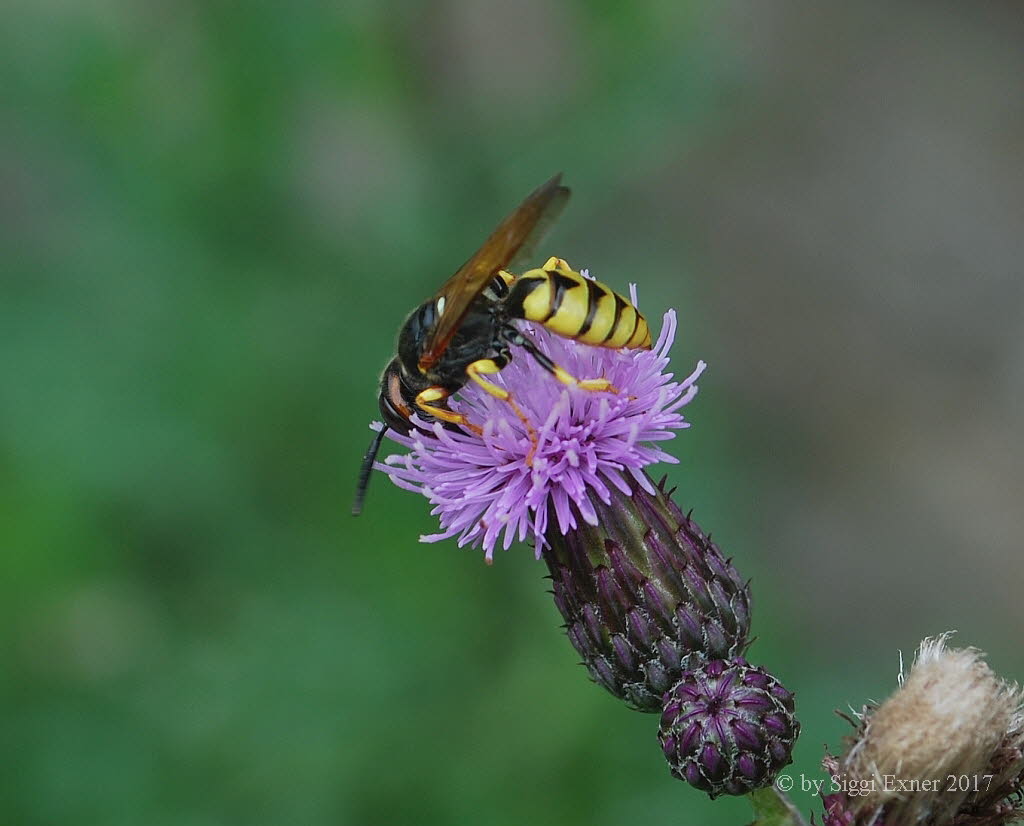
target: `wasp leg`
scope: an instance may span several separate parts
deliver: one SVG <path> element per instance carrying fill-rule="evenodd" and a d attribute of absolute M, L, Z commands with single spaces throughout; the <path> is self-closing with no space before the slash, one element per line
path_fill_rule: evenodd
<path fill-rule="evenodd" d="M 495 359 L 480 359 L 469 364 L 466 368 L 466 372 L 469 377 L 491 395 L 509 404 L 526 429 L 532 445 L 526 457 L 526 465 L 531 465 L 538 443 L 536 430 L 525 415 L 514 401 L 510 392 L 488 380 L 482 376 L 500 372 L 507 362 L 507 357 L 499 357 Z"/>
<path fill-rule="evenodd" d="M 469 364 L 466 368 L 467 375 L 491 395 L 504 401 L 511 401 L 511 394 L 507 390 L 485 379 L 483 375 L 497 374 L 505 365 L 504 360 L 499 361 L 494 359 L 480 359 Z"/>
<path fill-rule="evenodd" d="M 505 332 L 506 337 L 509 342 L 523 347 L 542 367 L 553 375 L 559 381 L 569 386 L 576 386 L 589 391 L 618 393 L 617 389 L 606 378 L 578 379 L 553 361 L 534 344 L 532 340 L 513 328 Z"/>
<path fill-rule="evenodd" d="M 465 415 L 431 403 L 445 400 L 452 394 L 443 387 L 434 385 L 425 389 L 416 396 L 414 403 L 417 408 L 439 420 L 461 426 L 469 429 L 481 436 L 483 432 L 480 427 L 471 424 Z"/>

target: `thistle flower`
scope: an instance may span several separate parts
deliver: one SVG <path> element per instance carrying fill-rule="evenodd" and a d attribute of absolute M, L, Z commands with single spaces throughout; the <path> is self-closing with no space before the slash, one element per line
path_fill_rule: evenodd
<path fill-rule="evenodd" d="M 1024 758 L 1024 711 L 1021 692 L 995 675 L 975 649 L 947 649 L 948 634 L 922 642 L 910 674 L 901 680 L 901 688 L 879 706 L 867 706 L 859 716 L 857 728 L 842 758 L 826 757 L 825 767 L 842 786 L 855 786 L 868 793 L 856 796 L 830 795 L 826 801 L 825 826 L 917 826 L 999 826 L 1022 818 L 1020 795 Z"/>
<path fill-rule="evenodd" d="M 527 331 L 546 354 L 578 378 L 606 377 L 619 392 L 599 393 L 563 386 L 548 375 L 527 353 L 518 354 L 494 379 L 509 390 L 536 436 L 534 445 L 527 427 L 510 405 L 469 384 L 454 407 L 482 426 L 483 434 L 453 432 L 439 424 L 388 437 L 410 449 L 409 454 L 389 456 L 382 467 L 396 484 L 428 496 L 443 530 L 421 539 L 431 541 L 457 536 L 460 544 L 482 545 L 489 561 L 499 539 L 506 548 L 517 538 L 531 540 L 550 568 L 556 602 L 573 644 L 594 680 L 638 710 L 660 712 L 662 696 L 697 660 L 735 657 L 746 649 L 749 632 L 749 592 L 738 574 L 699 528 L 650 479 L 643 468 L 656 461 L 677 461 L 655 445 L 688 425 L 680 411 L 695 396 L 703 362 L 680 383 L 666 369 L 676 327 L 675 313 L 666 312 L 659 338 L 651 350 L 624 351 L 587 346 L 538 328 Z"/>
<path fill-rule="evenodd" d="M 667 369 L 676 327 L 675 313 L 665 313 L 659 338 L 651 350 L 615 350 L 584 345 L 521 322 L 519 327 L 547 357 L 578 378 L 606 378 L 617 392 L 593 392 L 555 382 L 527 353 L 521 352 L 491 380 L 511 393 L 515 407 L 469 383 L 450 406 L 480 428 L 461 431 L 413 417 L 415 428 L 405 435 L 389 430 L 388 437 L 410 451 L 376 464 L 399 486 L 427 496 L 442 530 L 420 539 L 429 542 L 455 537 L 460 545 L 482 546 L 489 562 L 498 543 L 507 549 L 515 540 L 530 541 L 550 569 L 554 598 L 570 640 L 595 681 L 639 711 L 662 712 L 662 745 L 675 773 L 712 795 L 744 793 L 768 785 L 788 759 L 800 726 L 793 717 L 793 698 L 771 675 L 741 659 L 750 639 L 750 598 L 748 586 L 713 542 L 672 500 L 663 483 L 654 485 L 644 469 L 656 461 L 678 461 L 656 445 L 688 426 L 681 411 L 695 396 L 703 361 L 681 382 Z"/>
<path fill-rule="evenodd" d="M 405 436 L 389 430 L 387 437 L 410 450 L 407 454 L 389 456 L 375 467 L 386 472 L 396 485 L 426 495 L 440 521 L 440 531 L 420 538 L 428 543 L 457 536 L 459 545 L 482 546 L 489 562 L 498 543 L 507 550 L 515 540 L 532 542 L 539 558 L 552 522 L 562 534 L 584 524 L 597 525 L 597 505 L 610 503 L 613 489 L 629 496 L 635 488 L 654 491 L 642 468 L 656 462 L 678 461 L 656 445 L 688 425 L 680 411 L 697 393 L 696 381 L 706 365 L 702 362 L 681 382 L 666 370 L 676 328 L 675 312 L 665 312 L 660 335 L 652 350 L 617 350 L 584 345 L 522 322 L 519 327 L 554 361 L 579 378 L 606 377 L 619 392 L 613 393 L 566 387 L 539 368 L 534 359 L 515 347 L 513 361 L 490 380 L 509 390 L 536 436 L 535 446 L 528 429 L 511 406 L 469 383 L 450 406 L 483 428 L 483 434 L 456 432 L 412 417 L 418 428 Z"/>
<path fill-rule="evenodd" d="M 763 668 L 749 665 L 742 657 L 729 660 L 713 660 L 687 672 L 666 696 L 659 737 L 673 775 L 708 793 L 712 799 L 722 794 L 741 795 L 770 784 L 781 769 L 791 762 L 792 749 L 801 727 L 794 717 L 793 695 Z"/>

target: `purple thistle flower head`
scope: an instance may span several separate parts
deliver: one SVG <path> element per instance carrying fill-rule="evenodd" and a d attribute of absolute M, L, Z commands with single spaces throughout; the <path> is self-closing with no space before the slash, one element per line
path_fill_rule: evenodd
<path fill-rule="evenodd" d="M 482 546 L 489 563 L 499 542 L 507 550 L 515 540 L 534 542 L 538 558 L 543 550 L 550 512 L 555 514 L 558 531 L 563 535 L 577 527 L 578 519 L 592 525 L 598 523 L 592 497 L 608 504 L 612 487 L 628 495 L 633 484 L 655 493 L 642 468 L 659 461 L 678 462 L 657 444 L 674 437 L 674 431 L 689 426 L 680 411 L 697 393 L 696 381 L 706 366 L 702 361 L 681 381 L 667 370 L 676 328 L 675 312 L 665 312 L 659 338 L 651 350 L 619 350 L 585 345 L 522 321 L 518 327 L 549 357 L 579 379 L 606 377 L 618 392 L 597 392 L 561 384 L 521 348 L 513 347 L 513 361 L 490 380 L 508 390 L 536 434 L 536 450 L 527 427 L 509 403 L 497 399 L 470 381 L 450 407 L 463 414 L 484 433 L 457 432 L 412 416 L 414 428 L 407 436 L 388 430 L 387 437 L 410 450 L 376 464 L 397 486 L 426 495 L 440 521 L 440 532 L 420 537 L 428 543 L 457 536 L 459 545 Z"/>

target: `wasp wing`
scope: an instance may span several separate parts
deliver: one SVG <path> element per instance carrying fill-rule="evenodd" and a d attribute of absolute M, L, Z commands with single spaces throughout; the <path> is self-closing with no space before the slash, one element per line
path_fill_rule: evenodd
<path fill-rule="evenodd" d="M 425 344 L 418 367 L 425 372 L 438 362 L 458 328 L 474 299 L 478 297 L 496 273 L 530 250 L 560 214 L 568 199 L 571 190 L 561 185 L 561 172 L 530 194 L 516 209 L 501 222 L 480 248 L 438 291 L 434 300 L 444 299 L 443 309 Z"/>

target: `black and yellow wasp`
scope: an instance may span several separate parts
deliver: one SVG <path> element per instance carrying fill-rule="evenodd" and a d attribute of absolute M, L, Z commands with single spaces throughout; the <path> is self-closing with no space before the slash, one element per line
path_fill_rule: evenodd
<path fill-rule="evenodd" d="M 495 229 L 479 250 L 431 297 L 410 314 L 399 332 L 397 354 L 383 371 L 378 402 L 385 426 L 377 433 L 363 461 L 352 514 L 360 513 L 372 466 L 384 434 L 389 428 L 406 435 L 412 429 L 411 416 L 481 432 L 465 415 L 451 410 L 445 401 L 471 379 L 492 395 L 509 403 L 534 434 L 508 391 L 484 377 L 499 372 L 511 359 L 511 345 L 521 347 L 560 382 L 592 391 L 616 391 L 605 378 L 578 379 L 556 364 L 513 324 L 514 320 L 526 319 L 562 336 L 594 346 L 651 349 L 649 325 L 633 304 L 601 283 L 581 276 L 559 258 L 550 258 L 543 267 L 516 276 L 504 268 L 529 255 L 538 239 L 563 210 L 570 194 L 558 174 L 534 191 Z"/>

